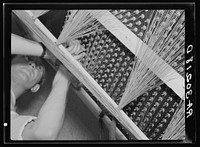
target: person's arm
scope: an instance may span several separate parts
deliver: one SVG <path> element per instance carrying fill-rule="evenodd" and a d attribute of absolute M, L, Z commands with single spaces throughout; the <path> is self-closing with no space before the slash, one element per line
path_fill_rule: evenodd
<path fill-rule="evenodd" d="M 32 56 L 41 56 L 43 53 L 43 47 L 45 47 L 41 45 L 41 43 L 24 38 L 18 35 L 12 33 L 11 36 L 11 54 L 29 55 Z M 80 44 L 78 40 L 73 40 L 75 41 L 69 42 L 69 48 L 67 49 L 77 60 L 81 58 L 84 54 L 80 53 L 83 52 L 85 50 Z M 44 58 L 48 59 L 49 58 L 53 58 L 51 53 L 50 52 L 46 50 L 44 57 Z"/>
<path fill-rule="evenodd" d="M 49 95 L 47 99 L 40 110 L 37 118 L 35 122 L 33 122 L 26 126 L 24 130 L 22 135 L 24 140 L 55 140 L 63 124 L 65 113 L 65 108 L 67 100 L 67 91 L 68 93 L 70 83 L 74 81 L 75 77 L 62 65 L 57 72 L 55 76 L 54 80 L 52 84 L 52 90 Z M 82 56 L 78 55 L 75 58 L 78 60 L 85 54 L 83 53 L 82 52 Z M 74 46 L 75 50 L 77 47 L 80 48 L 80 45 L 77 46 Z"/>
<path fill-rule="evenodd" d="M 65 108 L 67 100 L 67 92 L 68 92 L 71 81 L 70 82 L 71 77 L 69 72 L 65 69 L 64 68 L 66 67 L 62 67 L 56 74 L 55 78 L 53 82 L 52 89 L 48 98 L 43 105 L 39 113 L 36 125 L 35 126 L 40 133 L 41 131 L 41 133 L 45 131 L 48 132 L 49 136 L 53 138 L 49 138 L 51 139 L 56 139 L 57 136 L 63 124 L 65 113 Z"/>
<path fill-rule="evenodd" d="M 41 56 L 43 52 L 43 48 L 41 44 L 37 42 L 24 38 L 15 34 L 11 34 L 11 54 L 29 55 L 36 56 Z"/>
<path fill-rule="evenodd" d="M 63 124 L 65 113 L 65 108 L 67 100 L 67 93 L 69 89 L 71 76 L 67 69 L 63 69 L 66 67 L 61 67 L 57 72 L 54 79 L 52 86 L 52 90 L 49 95 L 47 99 L 40 110 L 37 118 L 35 122 L 34 122 L 29 126 L 24 129 L 23 135 L 23 139 L 34 140 L 55 140 Z"/>

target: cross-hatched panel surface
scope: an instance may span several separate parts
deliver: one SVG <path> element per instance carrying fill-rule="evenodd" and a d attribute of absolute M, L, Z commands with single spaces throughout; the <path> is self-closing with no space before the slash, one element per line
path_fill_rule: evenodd
<path fill-rule="evenodd" d="M 87 52 L 87 54 L 83 60 L 81 61 L 83 66 L 97 82 L 109 95 L 116 103 L 118 103 L 124 90 L 133 65 L 134 55 L 120 42 L 108 31 L 101 31 L 91 35 L 89 35 L 80 39 L 82 44 L 85 48 Z"/>

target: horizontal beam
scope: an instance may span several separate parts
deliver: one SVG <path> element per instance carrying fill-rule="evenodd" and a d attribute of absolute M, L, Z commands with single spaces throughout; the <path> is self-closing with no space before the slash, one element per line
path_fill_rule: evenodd
<path fill-rule="evenodd" d="M 77 79 L 85 85 L 92 93 L 108 110 L 126 129 L 130 131 L 130 133 L 134 135 L 136 139 L 141 140 L 149 140 L 146 136 L 133 122 L 124 112 L 124 111 L 120 110 L 117 108 L 118 106 L 110 97 L 100 86 L 89 74 L 82 66 L 67 50 L 63 45 L 59 45 L 59 47 L 55 42 L 58 40 L 52 35 L 48 35 L 52 33 L 37 19 L 33 20 L 31 16 L 29 14 L 22 10 L 14 10 L 13 12 L 21 19 L 34 34 L 34 35 L 38 36 L 43 44 L 54 54 L 56 58 L 60 60 L 74 75 Z"/>

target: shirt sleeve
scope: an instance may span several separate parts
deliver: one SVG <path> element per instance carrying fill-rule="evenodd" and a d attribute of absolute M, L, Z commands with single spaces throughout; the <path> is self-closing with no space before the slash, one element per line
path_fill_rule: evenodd
<path fill-rule="evenodd" d="M 11 130 L 10 128 L 11 134 L 11 140 L 23 140 L 22 135 L 22 131 L 23 133 L 24 128 L 27 124 L 33 120 L 34 120 L 38 117 L 25 115 L 20 115 L 17 113 L 13 111 L 11 111 L 11 122 L 10 120 L 11 126 Z"/>

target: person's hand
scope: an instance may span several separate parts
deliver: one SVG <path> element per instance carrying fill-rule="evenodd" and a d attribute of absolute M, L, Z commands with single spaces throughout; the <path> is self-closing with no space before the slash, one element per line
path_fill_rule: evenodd
<path fill-rule="evenodd" d="M 64 65 L 60 64 L 60 65 L 56 74 L 54 78 L 53 85 L 54 86 L 58 84 L 69 85 L 72 83 L 77 81 L 77 80 L 74 76 Z"/>
<path fill-rule="evenodd" d="M 78 80 L 65 66 L 60 63 L 59 68 L 55 76 L 53 84 L 54 85 L 58 83 L 66 83 L 70 84 L 73 83 L 73 87 L 77 89 L 80 89 L 77 87 L 81 87 L 78 85 L 82 85 L 81 84 Z M 85 57 L 85 52 L 84 52 L 85 50 L 80 44 L 78 40 L 73 40 L 68 43 L 69 45 L 69 47 L 66 47 L 66 48 L 76 60 L 80 61 L 81 60 L 84 55 Z"/>
<path fill-rule="evenodd" d="M 47 49 L 45 53 L 43 58 L 47 59 L 51 59 L 56 57 Z"/>
<path fill-rule="evenodd" d="M 76 60 L 80 61 L 85 55 L 85 49 L 80 43 L 78 40 L 73 40 L 69 41 L 66 45 L 65 43 L 64 45 L 68 51 L 69 53 L 70 51 L 70 53 Z M 68 43 L 68 47 L 67 45 Z"/>

